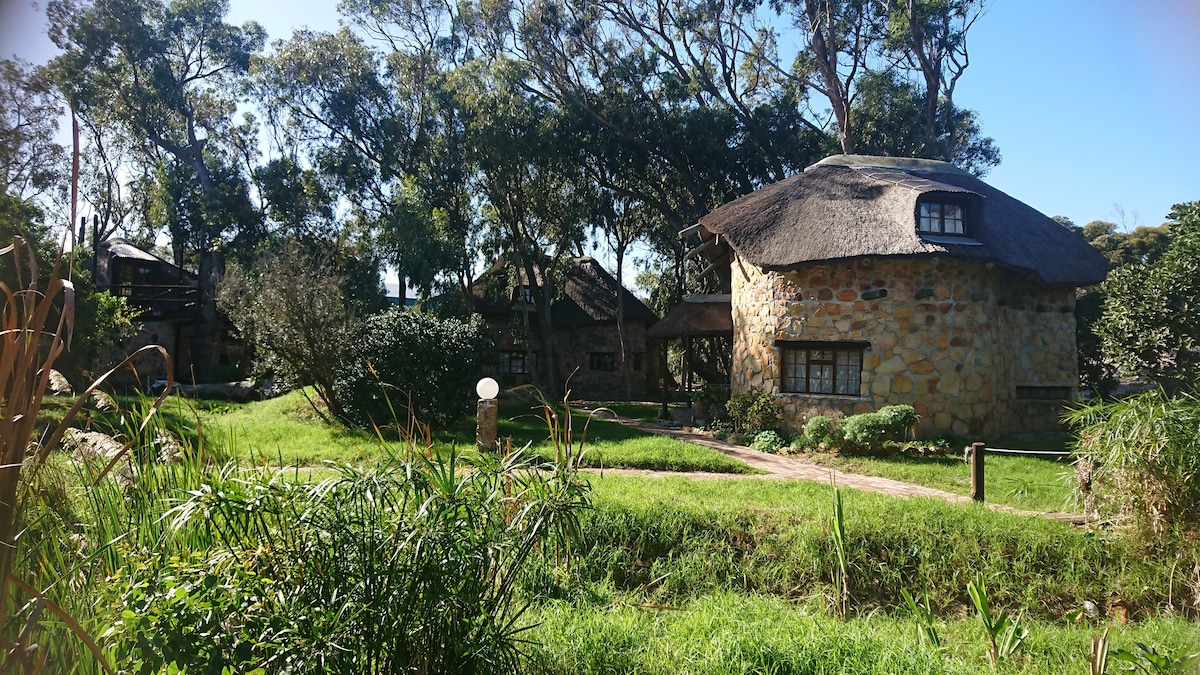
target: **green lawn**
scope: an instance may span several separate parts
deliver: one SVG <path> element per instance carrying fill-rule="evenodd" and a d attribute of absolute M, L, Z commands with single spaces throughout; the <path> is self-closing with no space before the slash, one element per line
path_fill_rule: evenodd
<path fill-rule="evenodd" d="M 533 649 L 534 660 L 548 673 L 593 674 L 621 673 L 718 675 L 748 673 L 923 675 L 927 674 L 968 675 L 991 672 L 1037 675 L 1087 674 L 1091 639 L 1108 629 L 1111 648 L 1134 649 L 1134 641 L 1156 645 L 1161 649 L 1197 648 L 1196 624 L 1180 618 L 1157 618 L 1142 623 L 1071 626 L 1025 621 L 1030 631 L 1024 650 L 992 671 L 987 664 L 986 635 L 975 617 L 936 621 L 944 650 L 940 652 L 918 639 L 916 622 L 906 617 L 871 615 L 840 621 L 805 607 L 770 598 L 716 593 L 687 603 L 675 611 L 618 604 L 598 607 L 555 602 L 535 610 L 529 618 L 539 623 L 529 636 L 541 644 Z M 1111 664 L 1108 673 L 1119 672 Z"/>
<path fill-rule="evenodd" d="M 1073 492 L 1074 469 L 1069 459 L 1058 460 L 1029 457 L 1017 457 L 992 454 L 986 457 L 985 496 L 988 502 L 1034 511 L 1078 511 L 1079 506 Z M 816 453 L 806 456 L 811 462 L 848 472 L 888 478 L 964 495 L 970 495 L 970 466 L 959 456 L 919 456 L 895 455 L 887 457 L 848 456 Z M 997 447 L 1060 451 L 1065 450 L 1070 437 L 1066 434 L 1018 434 L 994 440 Z M 646 421 L 656 420 L 659 408 L 655 405 L 631 403 L 607 403 L 599 403 L 620 415 Z"/>
<path fill-rule="evenodd" d="M 984 489 L 986 501 L 1033 511 L 1078 511 L 1079 506 L 1073 494 L 1074 468 L 1069 460 L 1058 461 L 1029 457 L 1017 457 L 991 454 L 986 456 Z M 884 457 L 863 457 L 814 453 L 808 457 L 816 463 L 848 472 L 883 477 L 965 495 L 971 494 L 970 465 L 960 456 L 939 456 L 919 457 L 903 455 Z"/>
<path fill-rule="evenodd" d="M 193 401 L 171 397 L 163 407 L 163 414 L 183 421 L 184 426 L 202 428 L 206 442 L 223 445 L 241 456 L 250 456 L 254 462 L 288 466 L 306 466 L 328 461 L 360 463 L 379 457 L 385 445 L 397 450 L 401 446 L 393 440 L 385 442 L 373 434 L 337 428 L 323 422 L 298 391 L 278 398 L 246 404 Z M 594 467 L 732 473 L 754 473 L 745 463 L 704 447 L 641 432 L 616 423 L 574 413 L 574 442 L 587 441 L 583 465 Z M 512 438 L 515 448 L 529 444 L 541 455 L 553 459 L 554 449 L 539 405 L 523 400 L 503 400 L 498 430 L 501 439 Z M 466 418 L 448 429 L 434 432 L 434 445 L 474 447 L 474 418 Z"/>
<path fill-rule="evenodd" d="M 612 476 L 591 478 L 594 508 L 583 524 L 581 545 L 570 574 L 540 575 L 539 598 L 529 613 L 534 660 L 550 673 L 974 673 L 989 672 L 984 632 L 971 606 L 965 585 L 978 572 L 986 578 L 992 607 L 1018 615 L 1031 632 L 1024 650 L 997 672 L 1045 674 L 1086 673 L 1091 638 L 1108 629 L 1113 648 L 1132 649 L 1134 640 L 1166 649 L 1200 648 L 1197 624 L 1165 609 L 1172 593 L 1177 601 L 1189 583 L 1172 574 L 1169 560 L 1148 558 L 1114 532 L 1089 532 L 1051 521 L 929 499 L 901 499 L 850 490 L 843 491 L 850 597 L 849 617 L 839 620 L 830 615 L 833 594 L 832 489 L 805 481 L 742 481 Z M 943 652 L 919 641 L 916 623 L 902 603 L 901 589 L 930 598 Z M 1136 621 L 1125 626 L 1105 619 L 1068 623 L 1067 614 L 1089 600 L 1103 605 L 1115 596 L 1131 605 Z"/>
<path fill-rule="evenodd" d="M 602 418 L 603 412 L 599 415 L 586 415 L 573 410 L 572 436 L 576 445 L 583 441 L 586 452 L 582 460 L 585 466 L 597 468 L 623 468 L 668 471 L 694 471 L 724 473 L 759 473 L 743 462 L 708 448 L 666 437 L 649 434 Z M 543 456 L 553 458 L 554 449 L 540 404 L 519 400 L 502 401 L 498 433 L 502 439 L 511 437 L 515 448 L 530 444 Z M 462 446 L 472 445 L 474 441 L 474 419 L 467 419 L 438 438 Z M 629 411 L 647 407 L 627 404 Z"/>

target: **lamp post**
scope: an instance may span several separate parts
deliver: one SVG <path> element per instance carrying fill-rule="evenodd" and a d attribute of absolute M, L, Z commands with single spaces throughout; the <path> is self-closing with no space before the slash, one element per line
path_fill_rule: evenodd
<path fill-rule="evenodd" d="M 486 376 L 477 383 L 476 392 L 478 396 L 477 409 L 477 422 L 476 437 L 477 447 L 482 451 L 491 451 L 497 449 L 497 438 L 498 404 L 496 398 L 499 392 L 499 386 L 496 380 Z"/>

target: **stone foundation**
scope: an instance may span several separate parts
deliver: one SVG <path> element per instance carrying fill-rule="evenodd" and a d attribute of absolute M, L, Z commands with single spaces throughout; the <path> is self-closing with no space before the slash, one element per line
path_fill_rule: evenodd
<path fill-rule="evenodd" d="M 852 414 L 895 404 L 912 404 L 922 418 L 917 429 L 922 435 L 947 431 L 960 435 L 1057 430 L 1062 401 L 1017 400 L 1017 388 L 1036 394 L 1062 391 L 1070 399 L 1078 398 L 1073 287 L 1043 287 L 999 268 L 989 269 L 985 264 L 941 257 L 895 259 L 865 259 L 786 272 L 767 272 L 736 260 L 732 266 L 734 341 L 732 388 L 735 394 L 756 388 L 781 395 L 788 427 L 804 407 L 827 406 Z M 776 342 L 787 341 L 868 342 L 863 358 L 859 397 L 781 393 L 781 354 Z M 864 300 L 863 293 L 883 291 L 886 297 Z"/>

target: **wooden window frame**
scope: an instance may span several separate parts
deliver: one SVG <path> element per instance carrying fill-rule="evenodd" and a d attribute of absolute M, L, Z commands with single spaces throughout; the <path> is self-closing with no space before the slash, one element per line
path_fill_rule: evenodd
<path fill-rule="evenodd" d="M 616 372 L 618 369 L 618 355 L 614 352 L 589 352 L 589 370 L 599 372 Z"/>
<path fill-rule="evenodd" d="M 865 352 L 870 348 L 870 343 L 860 342 L 776 341 L 780 359 L 780 393 L 825 396 L 837 396 L 862 397 L 862 371 Z"/>
<path fill-rule="evenodd" d="M 924 196 L 918 199 L 915 216 L 917 230 L 920 235 L 924 235 L 968 238 L 972 236 L 973 225 L 976 215 L 975 205 L 972 200 L 961 197 L 934 194 L 929 196 Z M 945 210 L 947 206 L 957 207 L 961 217 L 957 220 L 961 231 L 946 231 L 947 221 Z M 934 216 L 924 212 L 926 207 L 939 207 L 936 217 L 936 221 L 931 220 Z M 926 220 L 931 223 L 931 227 L 935 224 L 938 229 L 925 229 Z M 956 222 L 952 218 L 949 222 Z"/>
<path fill-rule="evenodd" d="M 531 375 L 533 365 L 524 350 L 502 350 L 499 356 L 498 365 L 498 373 L 502 375 Z M 515 370 L 513 365 L 519 361 L 521 370 Z M 536 360 L 536 353 L 533 359 Z"/>

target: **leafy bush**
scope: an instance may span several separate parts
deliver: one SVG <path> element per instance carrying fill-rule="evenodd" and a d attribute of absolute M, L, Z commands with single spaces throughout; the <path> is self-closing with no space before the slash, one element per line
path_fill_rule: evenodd
<path fill-rule="evenodd" d="M 834 427 L 833 421 L 829 418 L 821 415 L 817 415 L 810 418 L 805 424 L 803 428 L 803 437 L 806 443 L 812 447 L 831 437 Z"/>
<path fill-rule="evenodd" d="M 349 420 L 366 428 L 407 422 L 407 408 L 418 418 L 440 426 L 468 413 L 475 398 L 474 388 L 484 364 L 491 361 L 493 343 L 484 323 L 478 316 L 468 321 L 452 318 L 441 319 L 433 315 L 394 307 L 368 318 L 357 333 L 348 354 L 338 368 L 335 390 Z"/>
<path fill-rule="evenodd" d="M 765 430 L 756 434 L 751 444 L 752 448 L 759 451 L 775 453 L 781 448 L 787 445 L 787 441 L 778 432 L 771 430 Z"/>
<path fill-rule="evenodd" d="M 781 414 L 781 407 L 777 397 L 759 390 L 750 391 L 732 396 L 726 404 L 727 415 L 735 430 L 740 433 L 753 435 L 766 430 L 775 430 L 778 426 L 778 421 Z"/>
<path fill-rule="evenodd" d="M 868 448 L 877 448 L 883 441 L 901 439 L 906 435 L 909 429 L 919 418 L 912 406 L 904 405 L 887 406 L 875 412 L 850 416 L 841 421 L 838 426 L 838 432 L 845 444 L 853 447 Z"/>
<path fill-rule="evenodd" d="M 1101 401 L 1080 407 L 1067 415 L 1079 432 L 1078 451 L 1093 469 L 1090 481 L 1094 507 L 1105 515 L 1135 524 L 1152 537 L 1158 538 L 1173 531 L 1184 534 L 1200 535 L 1200 427 L 1200 399 L 1190 393 L 1171 397 L 1161 390 L 1154 390 L 1141 395 L 1107 403 Z"/>
<path fill-rule="evenodd" d="M 256 370 L 275 374 L 287 386 L 311 386 L 335 418 L 343 415 L 343 405 L 335 391 L 336 369 L 358 324 L 357 318 L 348 309 L 344 290 L 346 279 L 338 275 L 327 258 L 312 256 L 298 244 L 288 244 L 279 251 L 265 254 L 248 268 L 231 261 L 218 289 L 216 301 L 244 338 L 252 344 L 257 354 Z"/>

